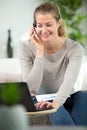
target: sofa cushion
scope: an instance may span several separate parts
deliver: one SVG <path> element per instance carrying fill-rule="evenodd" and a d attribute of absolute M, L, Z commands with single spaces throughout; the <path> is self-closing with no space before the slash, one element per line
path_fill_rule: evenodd
<path fill-rule="evenodd" d="M 0 82 L 18 82 L 22 81 L 22 79 L 20 67 L 19 60 L 16 58 L 7 58 L 5 59 L 0 59 Z"/>
<path fill-rule="evenodd" d="M 9 73 L 0 73 L 0 82 L 21 82 L 22 80 L 21 74 L 17 74 Z"/>

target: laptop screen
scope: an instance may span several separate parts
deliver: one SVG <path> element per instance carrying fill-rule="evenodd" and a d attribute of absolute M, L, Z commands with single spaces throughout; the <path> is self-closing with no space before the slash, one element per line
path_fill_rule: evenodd
<path fill-rule="evenodd" d="M 12 101 L 12 98 L 17 97 L 18 99 L 17 98 L 18 102 L 17 100 L 16 104 L 21 104 L 25 106 L 27 112 L 31 112 L 36 111 L 35 107 L 34 106 L 30 92 L 28 87 L 26 83 L 24 82 L 13 82 L 11 83 L 0 83 L 0 105 L 5 104 L 6 104 L 7 100 L 6 102 L 3 101 L 1 97 L 3 91 L 5 96 L 5 94 L 9 94 L 8 98 L 10 103 L 11 99 Z M 19 99 L 18 97 L 19 94 Z"/>

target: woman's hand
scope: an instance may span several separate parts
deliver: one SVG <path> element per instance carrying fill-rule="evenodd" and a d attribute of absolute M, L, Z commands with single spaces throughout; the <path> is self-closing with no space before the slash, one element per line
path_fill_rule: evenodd
<path fill-rule="evenodd" d="M 36 107 L 41 109 L 44 108 L 52 108 L 59 109 L 59 108 L 61 105 L 56 101 L 51 102 L 45 101 L 41 101 L 35 104 Z"/>
<path fill-rule="evenodd" d="M 30 31 L 30 36 L 31 40 L 34 44 L 36 48 L 36 57 L 41 58 L 43 57 L 44 53 L 44 47 L 43 43 L 42 43 L 40 38 L 38 34 L 38 37 L 35 33 L 35 31 L 33 27 Z"/>

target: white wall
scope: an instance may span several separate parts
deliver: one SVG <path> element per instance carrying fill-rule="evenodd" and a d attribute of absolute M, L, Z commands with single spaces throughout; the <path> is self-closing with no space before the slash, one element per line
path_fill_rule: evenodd
<path fill-rule="evenodd" d="M 7 35 L 7 30 L 10 29 L 11 29 L 12 33 L 12 43 L 14 47 L 14 49 L 17 44 L 20 38 L 24 33 L 28 32 L 28 31 L 32 25 L 33 21 L 33 14 L 34 10 L 39 3 L 41 3 L 41 0 L 0 0 L 0 58 L 6 57 L 6 51 Z M 16 50 L 14 55 L 16 56 Z"/>

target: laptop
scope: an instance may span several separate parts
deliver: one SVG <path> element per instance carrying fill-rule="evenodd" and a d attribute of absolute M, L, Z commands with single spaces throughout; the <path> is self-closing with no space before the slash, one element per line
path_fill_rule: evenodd
<path fill-rule="evenodd" d="M 50 110 L 54 108 L 48 108 L 40 109 L 36 108 L 34 104 L 38 101 L 37 100 L 35 96 L 31 96 L 31 94 L 28 86 L 26 82 L 15 82 L 7 83 L 9 82 L 5 83 L 0 83 L 0 90 L 3 88 L 8 87 L 9 83 L 11 86 L 11 88 L 15 86 L 16 87 L 18 88 L 18 93 L 20 94 L 21 92 L 22 95 L 20 99 L 17 103 L 17 104 L 21 104 L 24 105 L 28 113 L 29 112 L 42 111 L 43 110 L 44 111 L 45 110 Z M 4 104 L 4 103 L 1 99 L 0 97 L 0 105 Z"/>

